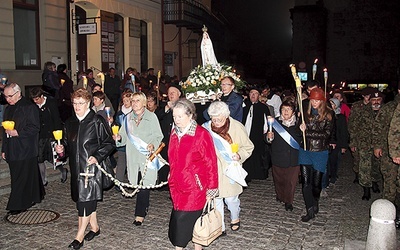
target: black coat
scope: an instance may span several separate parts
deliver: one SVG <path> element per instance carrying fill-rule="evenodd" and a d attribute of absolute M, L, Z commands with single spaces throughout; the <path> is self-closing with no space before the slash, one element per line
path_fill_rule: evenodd
<path fill-rule="evenodd" d="M 14 105 L 9 105 L 6 107 L 3 119 L 5 121 L 7 120 L 15 122 L 15 127 L 19 136 L 7 138 L 5 132 L 3 132 L 2 148 L 2 152 L 5 152 L 7 161 L 14 161 L 23 160 L 38 156 L 38 141 L 40 128 L 39 111 L 35 104 L 23 97 Z"/>
<path fill-rule="evenodd" d="M 279 167 L 289 167 L 298 166 L 298 150 L 293 148 L 273 129 L 274 135 L 274 139 L 272 142 L 271 149 L 272 165 Z M 299 121 L 294 126 L 288 127 L 282 125 L 282 120 L 277 120 L 288 133 L 301 145 L 302 137 L 302 133 L 299 127 Z"/>
<path fill-rule="evenodd" d="M 94 177 L 90 178 L 87 189 L 82 185 L 83 183 L 84 177 L 79 174 L 85 173 L 87 165 L 87 159 L 91 156 L 95 157 L 100 164 L 115 150 L 115 143 L 112 137 L 111 130 L 106 120 L 99 115 L 96 115 L 93 110 L 90 110 L 89 114 L 81 121 L 79 121 L 75 114 L 67 120 L 64 129 L 64 134 L 63 144 L 65 145 L 67 157 L 69 154 L 69 163 L 71 171 L 71 197 L 75 202 L 79 201 L 80 202 L 97 200 L 101 200 L 103 195 L 102 180 L 102 172 L 93 165 L 89 166 L 89 172 L 94 173 Z"/>
<path fill-rule="evenodd" d="M 62 129 L 61 121 L 58 108 L 57 105 L 56 100 L 50 97 L 47 97 L 46 102 L 41 108 L 38 107 L 39 111 L 40 123 L 40 131 L 39 138 L 50 138 L 54 139 L 53 135 L 53 131 Z"/>
<path fill-rule="evenodd" d="M 170 108 L 166 113 L 164 107 L 159 107 L 155 112 L 159 121 L 162 132 L 164 137 L 163 138 L 162 142 L 164 142 L 166 146 L 164 148 L 160 153 L 163 158 L 168 161 L 168 151 L 169 141 L 173 123 L 173 118 L 172 111 Z"/>

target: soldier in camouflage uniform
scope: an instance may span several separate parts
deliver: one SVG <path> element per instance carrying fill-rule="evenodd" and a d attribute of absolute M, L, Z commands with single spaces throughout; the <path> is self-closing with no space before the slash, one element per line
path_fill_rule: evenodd
<path fill-rule="evenodd" d="M 380 168 L 383 178 L 383 194 L 382 198 L 386 199 L 390 201 L 395 204 L 395 200 L 397 191 L 397 178 L 399 166 L 395 164 L 389 156 L 388 138 L 390 123 L 393 117 L 394 112 L 396 108 L 400 102 L 400 95 L 397 95 L 394 100 L 383 105 L 379 111 L 376 120 L 375 125 L 372 132 L 373 136 L 374 154 L 376 158 L 380 159 Z"/>
<path fill-rule="evenodd" d="M 393 113 L 393 117 L 390 124 L 388 135 L 388 139 L 389 155 L 397 167 L 397 183 L 396 181 L 397 186 L 395 203 L 397 210 L 396 223 L 396 227 L 400 229 L 400 172 L 400 103 L 399 103 Z M 400 90 L 400 83 L 399 88 Z"/>
<path fill-rule="evenodd" d="M 357 118 L 356 118 L 362 108 L 369 104 L 369 101 L 371 94 L 375 92 L 375 89 L 371 87 L 365 87 L 361 92 L 363 99 L 353 103 L 351 107 L 351 111 L 348 122 L 348 130 L 350 134 L 355 134 L 357 131 L 359 126 L 363 124 L 359 124 Z M 356 151 L 350 150 L 352 151 L 353 161 L 354 162 L 353 166 L 353 170 L 355 173 L 355 178 L 353 182 L 354 183 L 359 183 L 358 175 L 359 171 L 359 167 L 360 159 L 358 151 Z M 354 140 L 358 138 L 353 138 L 353 142 L 356 143 Z"/>
<path fill-rule="evenodd" d="M 352 151 L 354 152 L 358 151 L 360 159 L 359 164 L 359 184 L 363 187 L 364 193 L 362 197 L 363 200 L 369 200 L 371 197 L 370 191 L 372 186 L 374 192 L 380 192 L 377 182 L 381 179 L 381 175 L 379 171 L 379 160 L 374 157 L 371 132 L 375 123 L 375 119 L 383 99 L 383 94 L 376 89 L 375 93 L 371 95 L 370 102 L 369 104 L 360 109 L 358 113 L 354 115 L 354 122 L 357 128 L 357 129 L 350 132 L 350 146 Z"/>

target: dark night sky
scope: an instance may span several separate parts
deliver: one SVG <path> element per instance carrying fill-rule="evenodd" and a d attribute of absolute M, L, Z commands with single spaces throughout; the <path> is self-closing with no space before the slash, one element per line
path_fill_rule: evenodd
<path fill-rule="evenodd" d="M 270 80 L 280 76 L 281 65 L 286 65 L 290 59 L 291 55 L 291 34 L 292 32 L 290 14 L 290 9 L 294 7 L 294 0 L 219 0 L 222 13 L 229 22 L 229 28 L 235 37 L 230 42 L 231 51 L 230 56 L 230 60 L 235 62 L 236 65 L 243 68 L 248 78 L 257 78 Z"/>

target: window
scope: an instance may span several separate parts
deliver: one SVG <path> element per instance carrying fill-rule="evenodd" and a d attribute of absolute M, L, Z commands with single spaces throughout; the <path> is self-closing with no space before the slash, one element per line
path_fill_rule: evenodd
<path fill-rule="evenodd" d="M 14 0 L 13 10 L 14 24 L 14 35 L 15 55 L 16 69 L 40 69 L 41 62 L 40 61 L 39 32 L 38 0 Z"/>

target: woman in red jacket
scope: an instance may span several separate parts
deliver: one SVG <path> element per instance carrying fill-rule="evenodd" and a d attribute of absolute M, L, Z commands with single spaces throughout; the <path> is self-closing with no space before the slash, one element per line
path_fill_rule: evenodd
<path fill-rule="evenodd" d="M 174 126 L 171 133 L 168 154 L 170 167 L 169 186 L 173 204 L 173 208 L 169 224 L 169 238 L 172 244 L 178 249 L 183 249 L 192 238 L 192 234 L 195 222 L 200 216 L 207 199 L 216 196 L 218 189 L 218 174 L 217 159 L 212 138 L 208 131 L 195 123 L 196 113 L 194 104 L 188 100 L 180 99 L 175 105 L 173 112 Z M 195 250 L 203 249 L 201 245 L 195 244 Z"/>

